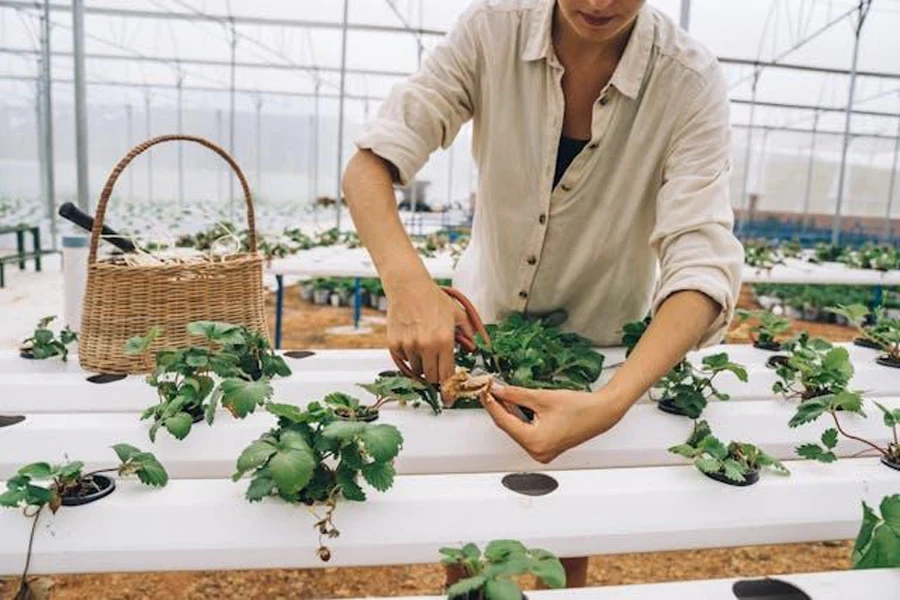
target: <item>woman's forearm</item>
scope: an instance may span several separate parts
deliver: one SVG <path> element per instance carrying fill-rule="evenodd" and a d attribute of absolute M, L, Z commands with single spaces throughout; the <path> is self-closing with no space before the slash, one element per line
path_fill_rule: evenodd
<path fill-rule="evenodd" d="M 398 214 L 389 164 L 369 150 L 361 150 L 355 154 L 348 164 L 343 180 L 343 190 L 361 241 L 371 256 L 388 294 L 416 280 L 431 280 L 429 275 L 406 233 Z"/>
<path fill-rule="evenodd" d="M 626 409 L 644 395 L 650 387 L 669 372 L 702 338 L 722 310 L 719 304 L 701 292 L 691 291 L 680 291 L 669 296 L 659 308 L 647 330 L 629 357 L 603 390 L 603 394 L 608 394 Z"/>

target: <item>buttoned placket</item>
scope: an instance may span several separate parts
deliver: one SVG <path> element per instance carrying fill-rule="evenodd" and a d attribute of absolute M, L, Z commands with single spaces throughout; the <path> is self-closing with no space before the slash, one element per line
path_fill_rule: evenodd
<path fill-rule="evenodd" d="M 598 99 L 592 107 L 592 136 L 586 146 L 575 158 L 566 170 L 558 186 L 551 193 L 551 205 L 557 204 L 562 199 L 568 197 L 570 193 L 585 174 L 585 169 L 590 163 L 595 153 L 599 148 L 602 140 L 609 126 L 613 111 L 613 104 L 610 97 L 612 93 L 608 83 L 603 89 Z"/>

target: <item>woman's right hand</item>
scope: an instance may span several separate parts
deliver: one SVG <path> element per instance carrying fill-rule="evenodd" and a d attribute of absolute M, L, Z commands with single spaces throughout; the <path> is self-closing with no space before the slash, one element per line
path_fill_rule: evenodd
<path fill-rule="evenodd" d="M 414 283 L 409 283 L 400 289 L 388 293 L 387 333 L 389 348 L 407 361 L 414 372 L 423 374 L 427 381 L 437 384 L 451 376 L 455 369 L 454 351 L 455 343 L 455 333 L 457 326 L 469 338 L 474 339 L 475 332 L 464 309 L 431 280 L 427 279 Z"/>

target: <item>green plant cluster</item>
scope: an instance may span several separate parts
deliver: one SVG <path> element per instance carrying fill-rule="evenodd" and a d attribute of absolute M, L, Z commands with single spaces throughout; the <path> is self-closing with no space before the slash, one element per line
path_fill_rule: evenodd
<path fill-rule="evenodd" d="M 752 320 L 757 322 L 750 327 L 750 336 L 755 345 L 762 348 L 775 350 L 780 349 L 781 345 L 778 339 L 790 330 L 792 323 L 790 319 L 781 318 L 769 311 L 761 310 L 754 311 L 738 310 L 737 314 L 742 324 Z"/>
<path fill-rule="evenodd" d="M 789 475 L 789 471 L 782 463 L 750 443 L 732 442 L 726 445 L 713 435 L 706 420 L 695 421 L 693 432 L 686 442 L 669 448 L 669 452 L 691 459 L 699 471 L 711 475 L 720 475 L 736 483 L 745 483 L 749 475 L 767 467 L 780 474 Z"/>
<path fill-rule="evenodd" d="M 727 372 L 731 373 L 743 382 L 748 382 L 748 375 L 745 367 L 730 361 L 727 353 L 718 353 L 703 357 L 701 369 L 685 358 L 652 387 L 659 393 L 651 396 L 656 402 L 665 402 L 693 420 L 699 418 L 710 399 L 728 400 L 729 396 L 715 388 L 714 379 L 721 374 Z"/>
<path fill-rule="evenodd" d="M 878 346 L 892 360 L 900 362 L 900 319 L 887 317 L 884 309 L 880 307 L 874 311 L 874 322 L 871 326 L 866 323 L 870 313 L 869 309 L 860 303 L 848 306 L 840 305 L 828 309 L 830 312 L 844 316 L 851 324 L 857 328 L 864 337 Z"/>
<path fill-rule="evenodd" d="M 788 351 L 787 361 L 776 369 L 777 380 L 773 385 L 772 391 L 788 398 L 798 397 L 805 401 L 817 397 L 845 391 L 854 373 L 848 350 L 821 338 L 812 337 L 806 332 L 802 332 L 799 336 L 783 344 L 783 348 Z"/>
<path fill-rule="evenodd" d="M 805 308 L 822 309 L 840 304 L 868 304 L 872 299 L 872 288 L 864 286 L 777 284 L 756 284 L 752 287 L 757 296 L 767 296 L 778 298 L 782 304 L 799 311 Z M 899 292 L 895 288 L 885 289 L 885 308 L 891 308 L 895 305 L 900 306 L 894 296 Z"/>
<path fill-rule="evenodd" d="M 154 420 L 149 432 L 151 441 L 155 441 L 158 430 L 162 427 L 177 439 L 182 440 L 190 433 L 193 423 L 205 417 L 208 424 L 213 424 L 216 408 L 220 405 L 237 418 L 243 418 L 272 397 L 271 378 L 278 376 L 286 377 L 292 373 L 282 357 L 272 350 L 266 337 L 243 326 L 207 321 L 198 321 L 187 325 L 187 332 L 204 340 L 205 345 L 176 350 L 166 349 L 157 351 L 155 355 L 155 369 L 145 380 L 157 390 L 160 401 L 143 412 L 140 418 Z M 132 355 L 147 355 L 161 331 L 155 327 L 146 336 L 129 339 L 125 352 Z"/>
<path fill-rule="evenodd" d="M 490 373 L 499 374 L 508 385 L 542 389 L 563 389 L 589 391 L 602 372 L 604 357 L 595 351 L 590 340 L 574 333 L 563 332 L 559 327 L 565 316 L 558 313 L 547 317 L 531 318 L 519 313 L 512 313 L 499 323 L 485 326 L 492 342 L 488 345 L 480 335 L 476 335 L 477 349 L 475 355 L 467 355 L 461 352 L 457 353 L 457 364 L 470 370 L 479 367 Z"/>
<path fill-rule="evenodd" d="M 862 503 L 863 513 L 863 521 L 853 549 L 852 560 L 855 569 L 884 568 L 900 568 L 900 494 L 893 494 L 883 498 L 880 504 L 880 516 L 864 502 Z"/>
<path fill-rule="evenodd" d="M 20 349 L 22 353 L 32 358 L 41 360 L 59 356 L 62 361 L 67 361 L 68 355 L 68 346 L 77 340 L 77 334 L 67 326 L 60 331 L 58 339 L 49 326 L 56 318 L 55 316 L 47 316 L 40 319 L 35 330 L 31 336 L 23 341 Z"/>
<path fill-rule="evenodd" d="M 522 593 L 517 584 L 511 578 L 528 573 L 540 580 L 549 588 L 561 588 L 565 586 L 566 578 L 563 566 L 557 557 L 550 552 L 540 549 L 528 549 L 521 542 L 514 540 L 495 540 L 488 543 L 483 554 L 477 545 L 470 543 L 458 548 L 445 547 L 440 549 L 443 564 L 449 567 L 461 569 L 466 576 L 449 587 L 448 598 L 470 598 L 475 593 L 485 600 L 521 600 Z"/>
<path fill-rule="evenodd" d="M 323 403 L 311 402 L 304 411 L 293 405 L 268 403 L 265 408 L 278 419 L 278 425 L 247 447 L 238 458 L 234 481 L 250 473 L 252 478 L 246 493 L 247 500 L 255 502 L 269 496 L 276 496 L 290 503 L 325 504 L 327 513 L 315 524 L 321 537 L 332 538 L 339 536 L 332 519 L 339 495 L 350 501 L 366 501 L 366 495 L 360 484 L 360 477 L 377 491 L 387 491 L 393 484 L 395 473 L 393 462 L 402 447 L 403 440 L 399 431 L 391 425 L 339 419 L 335 411 L 346 404 L 333 395 L 324 399 Z M 328 560 L 331 552 L 322 544 L 317 552 L 321 559 Z"/>
<path fill-rule="evenodd" d="M 743 243 L 745 256 L 744 261 L 748 266 L 764 269 L 770 269 L 779 264 L 784 264 L 783 256 L 777 245 L 768 240 L 748 240 Z"/>
<path fill-rule="evenodd" d="M 390 375 L 381 375 L 372 383 L 358 385 L 376 397 L 376 403 L 372 408 L 376 410 L 387 402 L 396 401 L 402 405 L 409 404 L 417 408 L 422 402 L 430 407 L 434 414 L 439 414 L 442 408 L 439 396 L 435 387 L 409 378 L 398 373 Z"/>

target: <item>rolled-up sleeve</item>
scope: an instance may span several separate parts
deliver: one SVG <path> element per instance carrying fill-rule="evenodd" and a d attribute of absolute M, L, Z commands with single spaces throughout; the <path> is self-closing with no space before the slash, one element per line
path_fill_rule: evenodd
<path fill-rule="evenodd" d="M 693 290 L 705 294 L 721 306 L 721 313 L 699 343 L 701 347 L 720 341 L 732 317 L 740 289 L 743 260 L 743 248 L 732 232 L 734 218 L 729 196 L 729 181 L 731 170 L 731 140 L 726 81 L 719 65 L 714 64 L 684 113 L 682 123 L 673 136 L 664 166 L 663 183 L 657 196 L 655 225 L 650 239 L 651 246 L 658 256 L 660 272 L 653 303 L 654 314 L 669 296 L 678 291 Z"/>
<path fill-rule="evenodd" d="M 473 111 L 478 55 L 473 22 L 482 8 L 477 4 L 464 13 L 442 42 L 427 55 L 418 72 L 403 82 L 393 86 L 380 108 L 376 118 L 368 123 L 355 141 L 357 148 L 370 150 L 393 164 L 399 172 L 400 183 L 405 185 L 423 166 L 431 153 L 439 147 L 448 148 L 464 123 L 472 117 Z"/>

